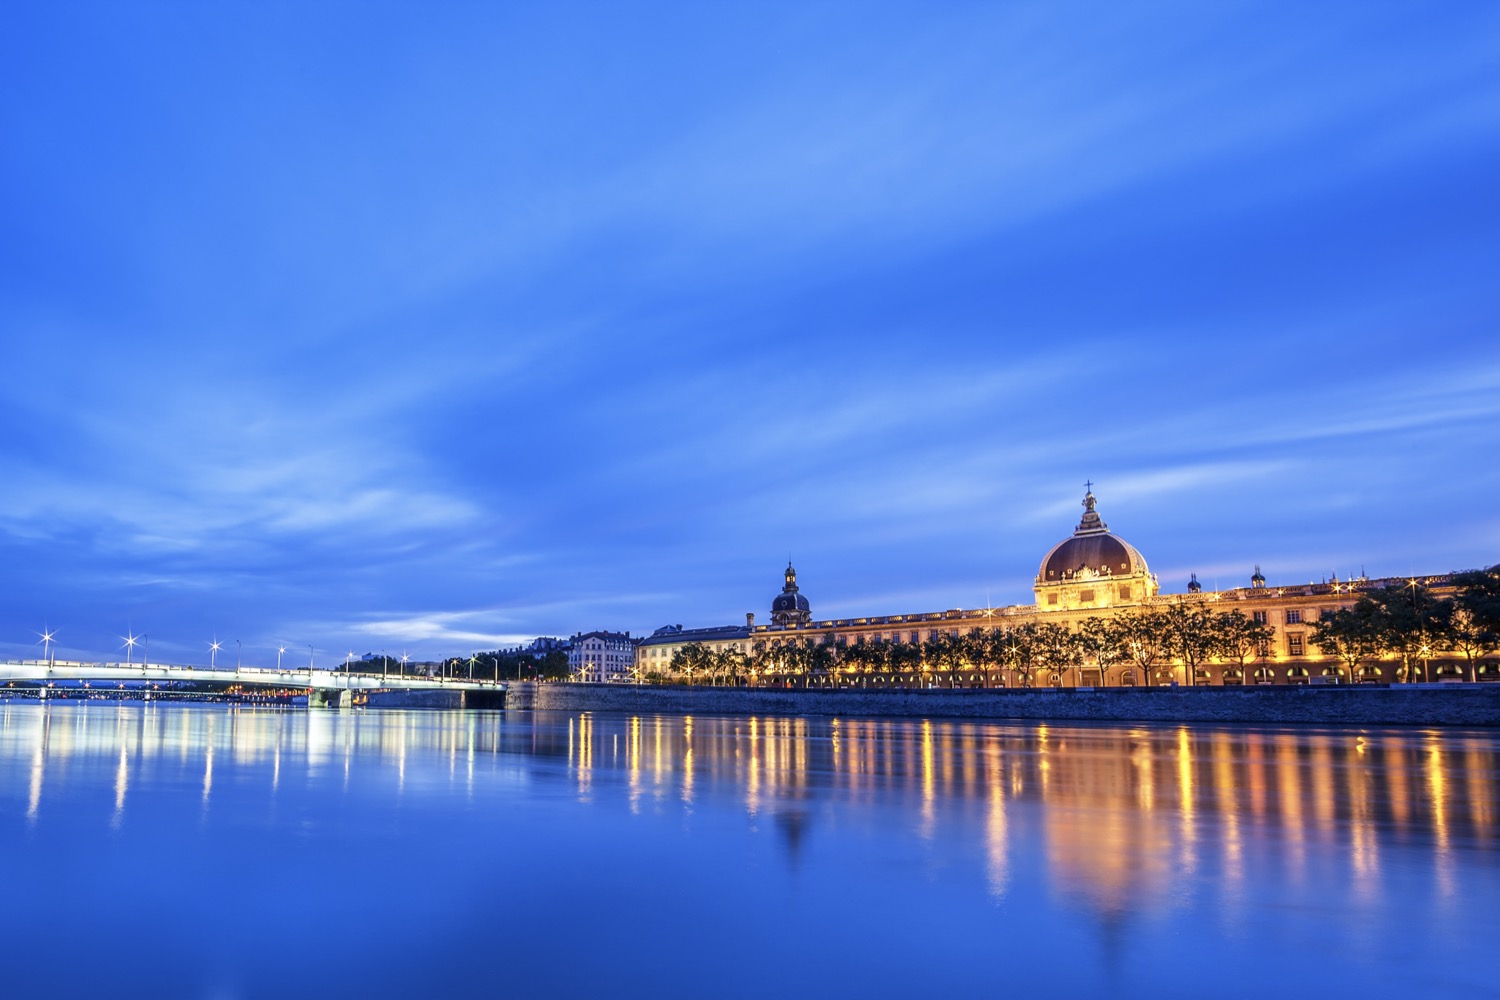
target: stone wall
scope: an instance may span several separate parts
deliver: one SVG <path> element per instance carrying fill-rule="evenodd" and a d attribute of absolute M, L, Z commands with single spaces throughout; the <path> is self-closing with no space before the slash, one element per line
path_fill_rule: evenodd
<path fill-rule="evenodd" d="M 420 690 L 401 689 L 393 690 L 372 691 L 368 696 L 367 704 L 371 707 L 388 708 L 414 708 L 459 709 L 466 707 L 465 692 L 458 690 Z"/>
<path fill-rule="evenodd" d="M 1279 723 L 1487 727 L 1500 726 L 1500 684 L 1295 687 L 1014 690 L 1000 689 L 839 691 L 666 687 L 602 684 L 530 683 L 512 685 L 507 696 L 508 708 L 566 711 L 603 711 L 651 714 L 817 715 L 1172 722 Z"/>

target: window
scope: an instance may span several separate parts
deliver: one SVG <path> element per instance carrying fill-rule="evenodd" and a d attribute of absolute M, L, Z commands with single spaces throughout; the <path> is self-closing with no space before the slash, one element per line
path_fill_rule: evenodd
<path fill-rule="evenodd" d="M 1285 623 L 1288 625 L 1300 624 L 1302 621 L 1301 610 L 1287 610 L 1285 614 Z"/>
<path fill-rule="evenodd" d="M 1095 598 L 1095 594 L 1093 590 L 1085 590 L 1080 592 L 1080 600 L 1083 602 L 1092 602 Z"/>
<path fill-rule="evenodd" d="M 1131 588 L 1127 585 L 1122 585 L 1118 587 L 1118 595 L 1120 600 L 1129 600 L 1131 597 Z"/>
<path fill-rule="evenodd" d="M 1304 641 L 1301 634 L 1287 636 L 1288 650 L 1288 654 L 1292 656 L 1300 656 L 1304 655 Z"/>
<path fill-rule="evenodd" d="M 1050 593 L 1046 596 L 1048 597 L 1047 603 L 1050 605 L 1056 605 L 1058 602 L 1058 595 L 1055 593 Z"/>
<path fill-rule="evenodd" d="M 1252 619 L 1254 623 L 1264 625 L 1268 623 L 1268 612 L 1261 610 L 1252 612 Z"/>
<path fill-rule="evenodd" d="M 1256 650 L 1257 656 L 1264 658 L 1270 655 L 1270 644 L 1267 640 L 1262 640 L 1257 642 Z"/>

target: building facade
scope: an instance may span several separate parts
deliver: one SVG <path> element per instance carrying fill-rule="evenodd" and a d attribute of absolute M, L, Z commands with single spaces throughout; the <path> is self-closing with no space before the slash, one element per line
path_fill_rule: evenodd
<path fill-rule="evenodd" d="M 1084 514 L 1072 533 L 1045 552 L 1034 580 L 1035 604 L 983 609 L 952 609 L 905 614 L 819 620 L 812 618 L 810 602 L 797 585 L 795 570 L 788 564 L 783 591 L 773 599 L 770 623 L 755 626 L 752 614 L 744 627 L 658 631 L 638 649 L 638 668 L 665 675 L 672 652 L 695 640 L 711 648 L 757 653 L 785 644 L 853 646 L 865 643 L 922 644 L 946 634 L 957 637 L 976 630 L 1002 630 L 1052 622 L 1076 633 L 1088 620 L 1198 604 L 1216 610 L 1241 609 L 1246 618 L 1269 629 L 1271 637 L 1242 664 L 1206 658 L 1187 677 L 1188 668 L 1165 657 L 1150 677 L 1131 659 L 1102 667 L 1079 662 L 1061 669 L 1039 668 L 1033 683 L 1087 686 L 1116 686 L 1145 683 L 1218 684 L 1327 683 L 1341 679 L 1340 660 L 1319 650 L 1309 635 L 1321 615 L 1353 604 L 1363 592 L 1405 586 L 1423 587 L 1442 597 L 1452 592 L 1445 575 L 1406 579 L 1360 579 L 1270 587 L 1257 565 L 1245 587 L 1205 591 L 1194 576 L 1184 594 L 1164 594 L 1140 550 L 1110 531 L 1097 510 L 1097 499 L 1089 488 L 1083 500 Z M 916 668 L 861 679 L 864 685 L 931 683 L 930 678 Z M 1397 680 L 1397 664 L 1374 660 L 1361 666 L 1356 682 Z M 967 684 L 1013 683 L 977 668 L 959 672 L 956 682 Z M 1440 666 L 1425 676 L 1436 680 L 1446 674 Z"/>
<path fill-rule="evenodd" d="M 635 660 L 636 645 L 640 640 L 632 638 L 629 632 L 615 632 L 602 630 L 575 634 L 570 641 L 568 661 L 570 675 L 580 681 L 600 683 L 616 683 L 630 680 Z"/>

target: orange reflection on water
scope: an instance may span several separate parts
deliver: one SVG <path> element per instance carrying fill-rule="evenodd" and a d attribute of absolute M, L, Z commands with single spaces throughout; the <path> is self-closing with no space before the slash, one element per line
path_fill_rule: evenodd
<path fill-rule="evenodd" d="M 1429 844 L 1439 896 L 1462 892 L 1456 857 L 1468 845 L 1493 843 L 1500 738 L 1488 733 L 1002 724 L 963 722 L 756 717 L 734 718 L 376 712 L 283 712 L 245 709 L 6 705 L 0 715 L 0 788 L 14 789 L 11 807 L 33 824 L 46 821 L 49 783 L 69 781 L 70 771 L 95 766 L 114 796 L 101 799 L 100 821 L 128 825 L 133 803 L 163 783 L 152 771 L 173 762 L 207 809 L 218 784 L 235 789 L 260 779 L 272 799 L 283 784 L 337 766 L 347 775 L 387 774 L 393 796 L 423 794 L 423 783 L 409 784 L 408 769 L 418 765 L 430 788 L 434 760 L 446 765 L 451 783 L 462 754 L 466 794 L 477 795 L 485 767 L 497 774 L 505 758 L 564 762 L 578 796 L 606 802 L 613 787 L 632 809 L 683 810 L 725 795 L 751 819 L 770 814 L 791 843 L 817 835 L 821 802 L 892 810 L 924 842 L 967 845 L 976 883 L 998 898 L 1032 875 L 1107 915 L 1175 905 L 1177 886 L 1212 885 L 1232 911 L 1246 884 L 1268 875 L 1292 887 L 1304 880 L 1310 861 L 1340 868 L 1354 903 L 1380 899 L 1392 845 Z M 1018 865 L 1018 845 L 1039 844 L 1040 852 Z"/>

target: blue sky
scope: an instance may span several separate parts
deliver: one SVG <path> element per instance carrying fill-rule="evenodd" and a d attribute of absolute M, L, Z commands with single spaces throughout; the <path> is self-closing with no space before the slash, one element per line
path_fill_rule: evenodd
<path fill-rule="evenodd" d="M 11 4 L 0 40 L 0 482 L 0 656 L 34 655 L 37 630 L 56 627 L 64 654 L 113 655 L 121 632 L 148 632 L 153 658 L 200 662 L 214 635 L 263 660 L 275 644 L 442 655 L 573 630 L 763 620 L 790 553 L 818 617 L 1026 603 L 1039 557 L 1075 525 L 1086 478 L 1110 527 L 1141 549 L 1167 589 L 1244 583 L 1257 562 L 1273 582 L 1449 570 L 1500 561 L 1500 336 L 1500 10 L 1491 4 L 1146 5 L 988 4 L 144 4 Z"/>

